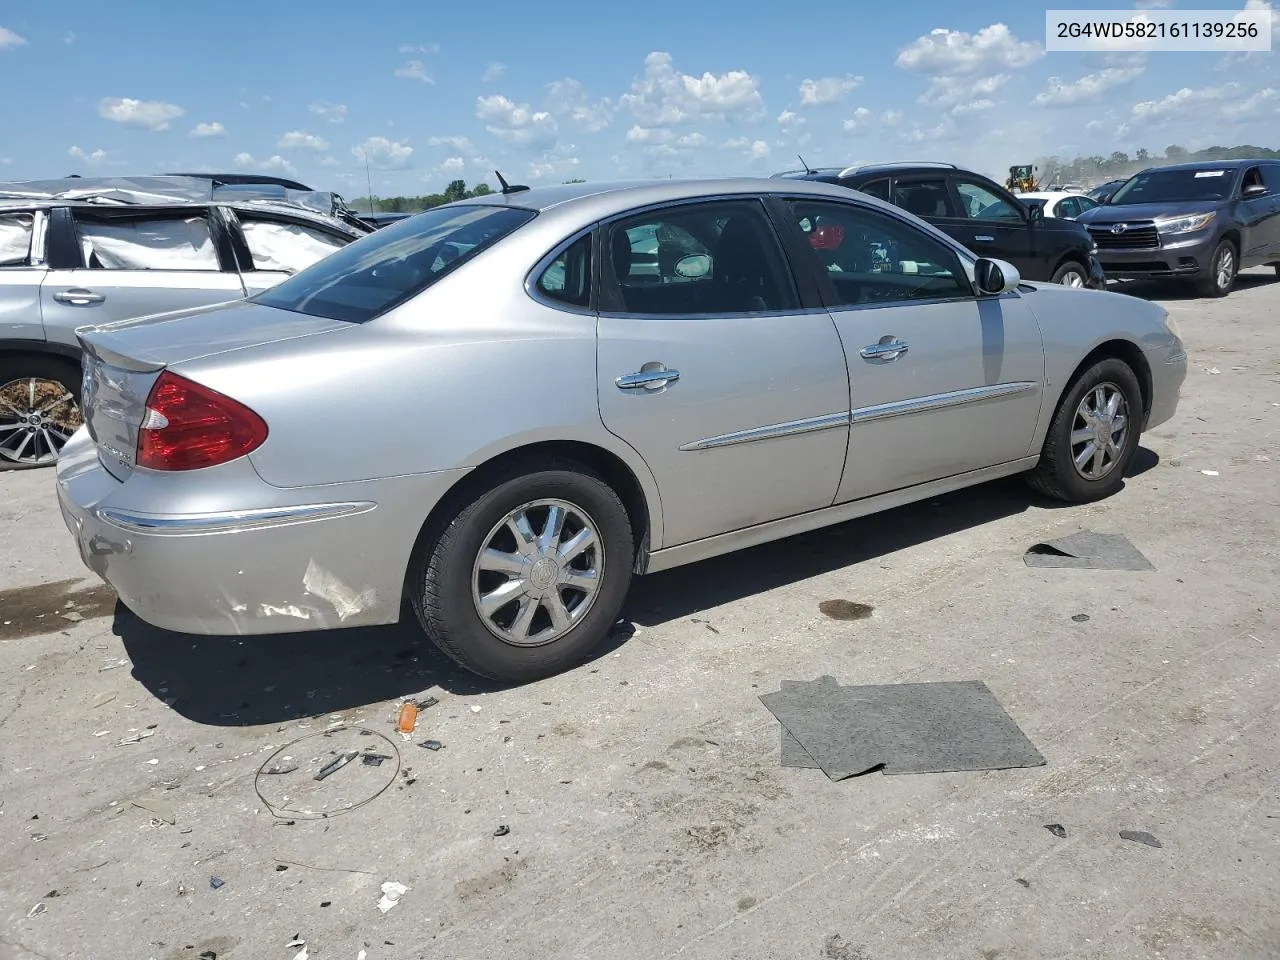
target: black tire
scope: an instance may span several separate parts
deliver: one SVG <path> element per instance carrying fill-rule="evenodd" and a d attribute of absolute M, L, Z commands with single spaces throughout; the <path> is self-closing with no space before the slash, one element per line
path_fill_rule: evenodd
<path fill-rule="evenodd" d="M 1219 298 L 1227 296 L 1233 286 L 1239 270 L 1238 250 L 1230 240 L 1224 239 L 1217 246 L 1209 261 L 1207 276 L 1197 279 L 1196 284 L 1197 291 L 1203 296 Z M 1225 279 L 1221 278 L 1224 259 L 1228 259 L 1225 272 Z"/>
<path fill-rule="evenodd" d="M 22 418 L 40 410 L 44 415 L 55 414 L 58 432 L 68 437 L 83 421 L 81 407 L 81 376 L 79 367 L 73 361 L 55 356 L 35 354 L 0 356 L 0 396 L 5 396 L 7 391 L 22 394 L 21 385 L 33 379 L 59 385 L 72 396 L 69 400 L 46 411 L 50 401 L 40 395 L 34 409 L 27 409 L 26 403 L 15 403 L 13 398 L 6 404 L 0 404 L 0 469 L 34 469 L 53 465 L 63 443 L 52 430 L 33 429 L 24 446 L 20 433 L 12 428 L 22 423 Z M 20 408 L 20 414 L 13 413 L 14 405 Z"/>
<path fill-rule="evenodd" d="M 1089 282 L 1089 274 L 1087 269 L 1077 261 L 1067 260 L 1053 274 L 1051 281 L 1052 283 L 1084 288 Z M 1069 283 L 1067 278 L 1078 277 L 1079 283 Z"/>
<path fill-rule="evenodd" d="M 1099 361 L 1082 372 L 1064 393 L 1047 432 L 1038 466 L 1026 475 L 1026 480 L 1034 490 L 1047 497 L 1074 503 L 1088 503 L 1109 497 L 1120 489 L 1139 442 L 1139 432 L 1145 409 L 1140 384 L 1132 369 L 1123 360 L 1108 358 Z M 1087 479 L 1077 468 L 1073 458 L 1071 435 L 1076 428 L 1077 411 L 1087 394 L 1102 385 L 1114 385 L 1123 397 L 1127 408 L 1127 432 L 1110 469 L 1097 479 Z"/>
<path fill-rule="evenodd" d="M 535 466 L 516 466 L 492 479 L 466 499 L 443 528 L 428 537 L 415 560 L 408 585 L 409 600 L 426 634 L 446 655 L 471 672 L 502 682 L 523 683 L 557 674 L 582 662 L 607 636 L 617 620 L 630 585 L 634 556 L 633 532 L 627 510 L 614 490 L 595 472 L 577 462 L 557 461 Z M 561 636 L 538 646 L 518 646 L 500 638 L 485 624 L 472 597 L 476 561 L 497 524 L 518 507 L 545 499 L 564 501 L 590 519 L 603 550 L 600 581 L 591 604 L 581 618 Z M 535 618 L 549 615 L 545 609 L 535 613 Z"/>

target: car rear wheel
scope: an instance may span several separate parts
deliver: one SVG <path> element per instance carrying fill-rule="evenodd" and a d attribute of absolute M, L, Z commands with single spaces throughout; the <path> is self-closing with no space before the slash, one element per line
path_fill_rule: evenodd
<path fill-rule="evenodd" d="M 83 422 L 80 400 L 80 376 L 75 364 L 57 357 L 21 356 L 0 358 L 0 467 L 17 468 L 37 468 L 55 464 L 62 448 Z"/>
<path fill-rule="evenodd" d="M 633 534 L 627 511 L 617 494 L 595 473 L 579 464 L 559 463 L 495 480 L 467 501 L 422 552 L 410 584 L 410 600 L 425 632 L 442 651 L 467 670 L 502 682 L 526 682 L 556 674 L 583 661 L 606 637 L 617 619 L 630 585 L 633 559 Z"/>
<path fill-rule="evenodd" d="M 1035 491 L 1052 498 L 1077 503 L 1093 502 L 1112 495 L 1122 487 L 1125 473 L 1137 448 L 1144 407 L 1140 385 L 1132 369 L 1122 360 L 1108 357 L 1092 365 L 1077 378 L 1063 396 L 1048 430 L 1038 466 L 1026 476 Z"/>
<path fill-rule="evenodd" d="M 1210 266 L 1208 275 L 1200 280 L 1197 285 L 1200 293 L 1205 296 L 1214 297 L 1223 297 L 1228 294 L 1235 280 L 1238 270 L 1237 254 L 1235 247 L 1230 240 L 1224 240 L 1219 243 L 1210 259 Z"/>
<path fill-rule="evenodd" d="M 1052 276 L 1052 282 L 1071 287 L 1084 288 L 1088 281 L 1088 274 L 1084 267 L 1073 261 L 1068 261 L 1058 268 Z"/>

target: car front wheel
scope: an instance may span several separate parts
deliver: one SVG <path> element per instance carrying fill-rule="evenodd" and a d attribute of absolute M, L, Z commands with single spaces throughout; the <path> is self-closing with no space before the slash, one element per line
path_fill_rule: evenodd
<path fill-rule="evenodd" d="M 56 462 L 62 448 L 83 422 L 79 396 L 80 376 L 74 364 L 56 357 L 34 356 L 0 358 L 0 467 L 19 468 L 35 468 L 49 466 Z"/>
<path fill-rule="evenodd" d="M 577 464 L 560 463 L 493 481 L 462 506 L 422 552 L 410 585 L 410 599 L 423 629 L 439 648 L 465 669 L 499 681 L 521 683 L 556 674 L 583 661 L 606 638 L 617 619 L 630 585 L 633 560 L 633 534 L 627 511 L 617 494 L 594 472 Z"/>
<path fill-rule="evenodd" d="M 1069 261 L 1058 268 L 1052 276 L 1052 282 L 1071 287 L 1084 288 L 1088 283 L 1088 274 L 1084 267 L 1073 261 Z"/>
<path fill-rule="evenodd" d="M 1120 359 L 1106 358 L 1092 365 L 1075 380 L 1062 398 L 1046 435 L 1039 464 L 1026 478 L 1036 492 L 1052 498 L 1077 503 L 1093 502 L 1112 495 L 1122 487 L 1125 473 L 1137 448 L 1144 407 L 1140 385 L 1131 368 Z"/>
<path fill-rule="evenodd" d="M 1221 240 L 1210 259 L 1209 274 L 1198 282 L 1200 294 L 1211 297 L 1225 297 L 1233 286 L 1238 270 L 1237 256 L 1235 247 L 1230 240 Z"/>

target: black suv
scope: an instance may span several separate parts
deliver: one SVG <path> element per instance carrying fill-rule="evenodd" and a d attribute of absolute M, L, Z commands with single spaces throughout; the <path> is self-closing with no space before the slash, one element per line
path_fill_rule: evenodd
<path fill-rule="evenodd" d="M 1095 240 L 1106 275 L 1116 278 L 1185 278 L 1194 281 L 1202 294 L 1219 297 L 1227 295 L 1240 268 L 1271 264 L 1280 272 L 1280 160 L 1232 160 L 1178 164 L 1144 170 L 1125 182 L 1105 204 L 1083 213 L 1077 221 L 1086 225 Z"/>
<path fill-rule="evenodd" d="M 1102 289 L 1107 279 L 1095 256 L 1091 235 L 1075 221 L 1043 217 L 1043 210 L 1022 204 L 1015 196 L 986 177 L 951 164 L 912 162 L 789 171 L 775 176 L 835 183 L 889 201 L 933 225 L 980 256 L 998 258 L 1014 265 L 1023 279 Z"/>

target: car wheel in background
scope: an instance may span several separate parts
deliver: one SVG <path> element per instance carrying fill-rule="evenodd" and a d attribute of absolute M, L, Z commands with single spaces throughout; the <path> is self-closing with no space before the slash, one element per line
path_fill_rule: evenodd
<path fill-rule="evenodd" d="M 1238 268 L 1237 252 L 1231 241 L 1224 239 L 1219 243 L 1210 259 L 1208 275 L 1197 282 L 1197 288 L 1202 295 L 1213 297 L 1225 297 L 1234 283 Z"/>
<path fill-rule="evenodd" d="M 576 463 L 559 462 L 495 478 L 476 493 L 419 552 L 409 583 L 410 600 L 424 630 L 439 648 L 467 670 L 496 680 L 517 683 L 554 675 L 583 661 L 607 637 L 619 614 L 630 584 L 634 555 L 633 533 L 626 509 L 616 493 L 593 471 Z"/>
<path fill-rule="evenodd" d="M 50 356 L 26 356 L 0 357 L 0 468 L 34 468 L 55 464 L 64 444 L 83 423 L 80 401 L 81 378 L 77 366 L 70 361 Z"/>
<path fill-rule="evenodd" d="M 1051 282 L 1067 286 L 1084 288 L 1088 281 L 1088 273 L 1085 267 L 1074 261 L 1067 261 L 1054 272 Z"/>
<path fill-rule="evenodd" d="M 1118 491 L 1137 447 L 1144 406 L 1140 385 L 1132 369 L 1123 360 L 1108 358 L 1097 362 L 1081 373 L 1064 394 L 1047 432 L 1039 464 L 1027 476 L 1028 483 L 1038 492 L 1054 499 L 1082 503 L 1103 499 Z"/>

